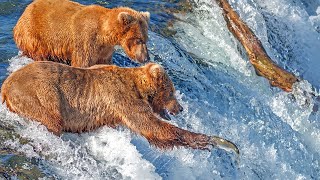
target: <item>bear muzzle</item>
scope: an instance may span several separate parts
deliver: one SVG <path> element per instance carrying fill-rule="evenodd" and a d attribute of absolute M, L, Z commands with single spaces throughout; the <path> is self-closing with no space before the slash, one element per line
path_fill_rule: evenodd
<path fill-rule="evenodd" d="M 143 47 L 139 48 L 140 49 L 136 51 L 135 56 L 136 61 L 141 62 L 139 63 L 144 63 L 150 61 L 150 58 L 146 44 L 142 44 L 141 46 Z"/>
<path fill-rule="evenodd" d="M 159 114 L 161 118 L 165 119 L 166 120 L 171 120 L 171 119 L 170 115 L 174 116 L 178 114 L 183 111 L 183 108 L 179 103 L 176 108 L 168 110 L 166 109 L 162 109 Z"/>
<path fill-rule="evenodd" d="M 169 110 L 170 114 L 175 116 L 176 115 L 183 111 L 183 107 L 179 104 L 177 103 L 173 109 Z"/>
<path fill-rule="evenodd" d="M 160 112 L 160 116 L 163 118 L 167 120 L 171 120 L 171 119 L 169 115 L 169 114 L 175 116 L 179 114 L 179 113 L 183 111 L 183 107 L 178 103 L 176 102 L 174 103 L 169 103 L 166 108 L 166 109 L 161 110 Z"/>

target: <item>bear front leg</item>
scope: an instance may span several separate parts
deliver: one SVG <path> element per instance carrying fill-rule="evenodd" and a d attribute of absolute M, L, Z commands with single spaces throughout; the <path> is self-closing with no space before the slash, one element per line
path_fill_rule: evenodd
<path fill-rule="evenodd" d="M 146 131 L 142 132 L 142 135 L 152 144 L 162 149 L 171 149 L 174 147 L 178 147 L 182 146 L 192 148 L 194 149 L 209 150 L 210 146 L 210 145 L 215 146 L 216 145 L 210 142 L 210 137 L 206 135 L 197 133 L 194 133 L 180 128 L 165 122 L 159 120 L 160 122 L 158 123 L 159 127 L 157 127 L 152 131 Z"/>
<path fill-rule="evenodd" d="M 208 136 L 204 134 L 196 133 L 185 130 L 170 124 L 161 120 L 155 115 L 153 113 L 144 111 L 145 112 L 141 112 L 129 113 L 133 116 L 123 116 L 123 123 L 135 132 L 143 136 L 148 140 L 150 144 L 154 145 L 159 148 L 164 149 L 171 149 L 174 147 L 180 147 L 182 146 L 192 148 L 194 149 L 209 150 L 211 146 L 220 148 L 224 149 L 228 151 L 233 151 L 239 155 L 239 151 L 235 144 L 231 142 L 221 138 L 214 136 Z"/>
<path fill-rule="evenodd" d="M 208 136 L 204 134 L 191 132 L 180 128 L 158 119 L 156 120 L 160 121 L 156 124 L 160 125 L 154 129 L 150 131 L 150 127 L 145 129 L 148 130 L 141 133 L 150 143 L 160 148 L 165 149 L 172 149 L 173 147 L 177 147 L 182 146 L 192 148 L 192 149 L 209 150 L 209 152 L 212 147 L 216 147 L 230 152 L 232 151 L 238 155 L 240 154 L 239 150 L 235 144 L 229 141 L 219 137 L 215 136 Z"/>

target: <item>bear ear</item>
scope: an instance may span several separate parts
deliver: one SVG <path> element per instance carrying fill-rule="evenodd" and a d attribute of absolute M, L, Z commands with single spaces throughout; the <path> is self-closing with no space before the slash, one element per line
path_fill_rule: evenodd
<path fill-rule="evenodd" d="M 150 19 L 150 13 L 146 11 L 147 12 L 140 12 L 140 13 L 147 21 L 148 23 Z"/>
<path fill-rule="evenodd" d="M 149 67 L 149 71 L 150 73 L 153 78 L 157 78 L 162 77 L 165 72 L 164 68 L 160 65 L 158 64 L 151 64 L 150 69 Z"/>
<path fill-rule="evenodd" d="M 129 14 L 130 13 L 124 12 L 120 12 L 118 15 L 118 21 L 124 25 L 127 25 L 134 21 L 134 17 Z"/>

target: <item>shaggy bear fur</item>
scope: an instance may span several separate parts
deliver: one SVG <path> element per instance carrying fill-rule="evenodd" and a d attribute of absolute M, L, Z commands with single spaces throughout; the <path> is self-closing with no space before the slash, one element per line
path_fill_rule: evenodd
<path fill-rule="evenodd" d="M 161 119 L 160 115 L 167 111 L 174 115 L 178 114 L 183 109 L 175 97 L 175 89 L 172 82 L 169 77 L 161 66 L 153 63 L 149 63 L 142 67 L 130 68 L 123 68 L 111 65 L 96 65 L 89 68 L 77 68 L 53 62 L 34 62 L 11 74 L 4 82 L 1 89 L 2 99 L 10 110 L 24 117 L 40 122 L 56 135 L 60 135 L 63 131 L 70 132 L 85 132 L 94 130 L 102 126 L 116 127 L 117 126 L 124 126 L 143 136 L 152 144 L 162 149 L 172 148 L 176 146 L 184 146 L 199 149 L 207 149 L 209 145 L 217 145 L 217 141 L 206 135 L 191 132 L 177 127 L 166 122 Z M 224 139 L 219 138 L 219 141 L 226 143 Z"/>
<path fill-rule="evenodd" d="M 130 58 L 139 62 L 146 62 L 149 58 L 146 43 L 148 39 L 148 23 L 150 16 L 149 12 L 138 12 L 130 8 L 124 7 L 109 9 L 96 5 L 85 6 L 78 3 L 67 0 L 34 0 L 25 10 L 14 28 L 14 39 L 19 49 L 27 56 L 36 61 L 41 61 L 48 60 L 70 64 L 75 67 L 89 67 L 96 64 L 112 64 L 112 55 L 114 51 L 114 46 L 121 45 L 125 52 Z"/>

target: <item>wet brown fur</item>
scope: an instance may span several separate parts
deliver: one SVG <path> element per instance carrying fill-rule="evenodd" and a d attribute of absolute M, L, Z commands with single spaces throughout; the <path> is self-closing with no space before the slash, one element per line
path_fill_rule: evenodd
<path fill-rule="evenodd" d="M 91 131 L 105 125 L 111 127 L 115 127 L 119 125 L 127 127 L 134 132 L 143 136 L 152 144 L 160 148 L 165 149 L 172 148 L 176 146 L 184 146 L 199 149 L 207 149 L 207 146 L 211 144 L 210 137 L 203 134 L 194 133 L 180 128 L 163 121 L 159 115 L 162 110 L 166 109 L 173 114 L 178 114 L 181 108 L 174 95 L 175 91 L 172 82 L 161 66 L 153 63 L 146 64 L 145 66 L 134 68 L 125 68 L 109 65 L 98 65 L 88 68 L 76 68 L 61 64 L 52 62 L 34 62 L 20 69 L 9 76 L 2 85 L 1 92 L 3 100 L 11 110 L 24 117 L 41 122 L 45 126 L 56 135 L 60 135 L 63 131 L 72 132 L 84 132 Z"/>
<path fill-rule="evenodd" d="M 70 64 L 75 67 L 88 67 L 97 64 L 111 64 L 115 45 L 121 45 L 129 57 L 140 62 L 144 62 L 148 57 L 148 53 L 146 43 L 147 39 L 148 23 L 150 16 L 148 12 L 138 12 L 130 8 L 124 7 L 109 9 L 96 5 L 85 6 L 78 3 L 67 0 L 34 0 L 25 10 L 14 28 L 14 39 L 19 49 L 26 55 L 36 61 L 48 60 Z"/>

